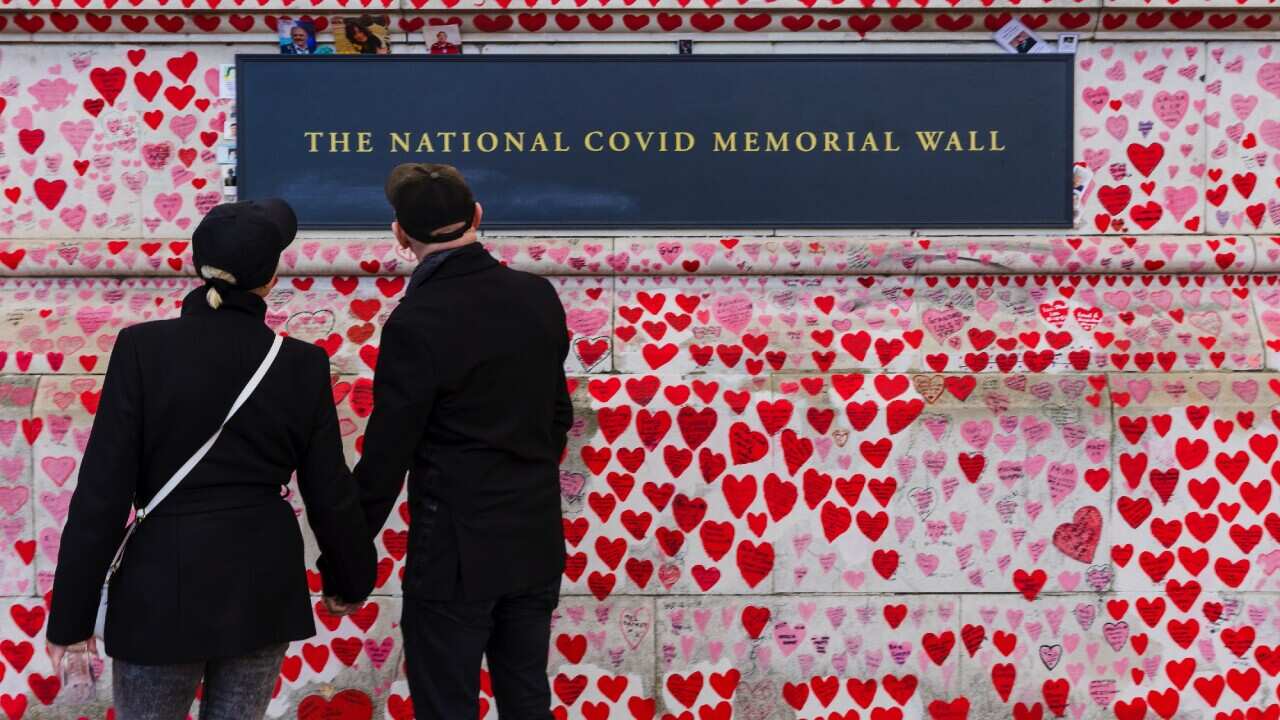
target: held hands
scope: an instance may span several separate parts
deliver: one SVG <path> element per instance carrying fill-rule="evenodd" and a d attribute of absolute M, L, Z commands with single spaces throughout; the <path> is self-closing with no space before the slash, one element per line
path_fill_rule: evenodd
<path fill-rule="evenodd" d="M 60 645 L 50 642 L 47 643 L 46 651 L 50 658 L 53 668 L 53 675 L 56 677 L 60 675 L 62 662 L 65 655 L 68 651 L 77 652 L 86 650 L 96 656 L 98 652 L 96 641 L 97 637 L 91 637 L 86 640 L 69 646 Z"/>
<path fill-rule="evenodd" d="M 332 615 L 340 617 L 356 612 L 364 603 L 348 603 L 334 596 L 324 595 L 323 602 L 327 612 Z"/>

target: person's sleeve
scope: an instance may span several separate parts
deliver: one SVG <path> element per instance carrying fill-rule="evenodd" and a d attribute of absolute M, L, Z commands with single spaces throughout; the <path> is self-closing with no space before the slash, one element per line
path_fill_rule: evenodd
<path fill-rule="evenodd" d="M 558 456 L 562 455 L 567 444 L 567 434 L 572 426 L 574 415 L 571 397 L 568 388 L 567 378 L 564 369 L 570 347 L 569 335 L 562 306 L 559 311 L 558 331 L 563 339 L 559 357 L 560 362 L 556 380 L 558 387 L 554 418 L 554 438 L 558 444 Z M 556 302 L 560 303 L 557 295 Z"/>
<path fill-rule="evenodd" d="M 436 374 L 429 347 L 405 324 L 392 318 L 383 329 L 374 381 L 374 406 L 364 434 L 362 455 L 355 471 L 368 530 L 375 535 L 379 532 L 397 501 L 415 452 L 424 435 L 436 392 Z"/>
<path fill-rule="evenodd" d="M 48 641 L 61 645 L 74 644 L 92 637 L 102 588 L 111 563 L 124 536 L 136 490 L 136 481 L 140 467 L 142 411 L 141 371 L 131 334 L 127 330 L 120 334 L 109 361 L 98 408 L 80 467 L 78 479 L 62 534 L 52 593 L 50 615 L 46 634 Z"/>
<path fill-rule="evenodd" d="M 337 414 L 332 400 L 327 357 L 316 364 L 315 378 L 307 383 L 307 392 L 319 398 L 310 435 L 297 472 L 298 487 L 305 506 L 308 522 L 316 538 L 321 554 L 317 564 L 321 573 L 325 594 L 353 603 L 362 601 L 372 592 L 376 577 L 376 551 L 366 526 L 357 488 L 343 456 Z"/>

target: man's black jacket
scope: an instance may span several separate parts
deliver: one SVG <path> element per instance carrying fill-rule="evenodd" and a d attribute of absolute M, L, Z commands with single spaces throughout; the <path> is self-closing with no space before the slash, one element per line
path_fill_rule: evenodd
<path fill-rule="evenodd" d="M 477 243 L 454 250 L 438 266 L 415 273 L 404 298 L 383 327 L 374 385 L 374 408 L 364 436 L 362 458 L 355 471 L 370 531 L 378 532 L 392 509 L 409 471 L 410 534 L 404 594 L 434 600 L 484 600 L 553 583 L 564 570 L 564 554 L 558 467 L 573 416 L 563 366 L 570 345 L 563 308 L 554 289 L 546 279 L 506 268 Z"/>

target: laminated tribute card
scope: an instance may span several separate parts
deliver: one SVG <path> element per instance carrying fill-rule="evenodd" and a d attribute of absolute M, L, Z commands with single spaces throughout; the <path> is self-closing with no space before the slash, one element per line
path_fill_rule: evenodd
<path fill-rule="evenodd" d="M 1038 54 L 1052 51 L 1048 43 L 1044 41 L 1029 28 L 1018 20 L 1011 20 L 994 33 L 995 42 L 1008 52 L 1019 54 Z"/>

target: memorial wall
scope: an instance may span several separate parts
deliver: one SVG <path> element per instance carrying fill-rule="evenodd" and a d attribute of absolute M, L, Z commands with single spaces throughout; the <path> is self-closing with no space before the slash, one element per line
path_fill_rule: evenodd
<path fill-rule="evenodd" d="M 240 53 L 275 53 L 279 19 L 309 17 L 325 45 L 333 16 L 388 12 L 394 53 L 425 53 L 422 29 L 460 21 L 465 53 L 676 53 L 678 40 L 693 39 L 693 53 L 1001 53 L 990 35 L 1015 18 L 1047 40 L 1075 32 L 1072 159 L 1092 171 L 1075 230 L 700 228 L 481 232 L 483 241 L 508 265 L 548 276 L 561 294 L 574 340 L 567 366 L 577 417 L 560 477 L 568 560 L 550 662 L 556 717 L 592 720 L 1047 720 L 1276 720 L 1280 714 L 1280 308 L 1280 1 L 1258 0 L 0 0 L 0 604 L 0 718 L 111 718 L 108 663 L 95 703 L 67 705 L 43 649 L 47 604 L 60 538 L 114 339 L 129 324 L 175 316 L 194 279 L 188 236 L 203 213 L 224 198 L 219 151 L 236 119 L 220 71 Z M 349 460 L 358 459 L 382 323 L 401 297 L 412 262 L 383 230 L 306 230 L 286 253 L 266 319 L 275 330 L 319 344 L 332 358 L 333 390 Z M 381 531 L 376 595 L 354 616 L 331 618 L 316 598 L 317 636 L 290 648 L 268 717 L 334 720 L 413 717 L 398 635 L 407 505 Z M 306 88 L 346 112 L 390 92 L 372 61 L 361 83 Z M 1034 84 L 999 87 L 1029 109 L 1046 100 Z M 955 197 L 920 197 L 921 215 Z M 300 113 L 299 131 L 321 119 Z"/>

